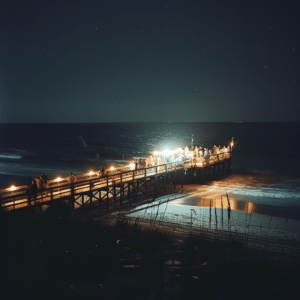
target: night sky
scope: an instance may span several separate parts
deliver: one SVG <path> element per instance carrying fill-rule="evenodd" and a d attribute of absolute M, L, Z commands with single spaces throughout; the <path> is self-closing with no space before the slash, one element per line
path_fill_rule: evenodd
<path fill-rule="evenodd" d="M 145 121 L 176 122 L 257 122 L 300 121 L 300 89 L 299 62 L 300 39 L 298 1 L 254 0 L 177 1 L 171 0 L 149 1 L 44 0 L 0 0 L 0 123 L 73 122 L 141 122 Z"/>

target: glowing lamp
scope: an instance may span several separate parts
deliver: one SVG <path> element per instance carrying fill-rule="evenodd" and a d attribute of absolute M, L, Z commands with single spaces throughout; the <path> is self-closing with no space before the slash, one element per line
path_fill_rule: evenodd
<path fill-rule="evenodd" d="M 109 169 L 113 171 L 115 168 L 113 166 Z"/>
<path fill-rule="evenodd" d="M 9 189 L 12 191 L 16 190 L 16 188 L 13 184 Z"/>
<path fill-rule="evenodd" d="M 57 180 L 55 181 L 60 182 L 62 180 L 61 177 L 59 177 L 55 179 Z"/>
<path fill-rule="evenodd" d="M 163 151 L 162 150 L 162 155 L 165 156 L 170 156 L 172 152 L 170 151 L 172 150 L 166 149 Z"/>
<path fill-rule="evenodd" d="M 90 177 L 92 175 L 94 175 L 94 173 L 95 172 L 91 171 L 89 173 Z"/>
<path fill-rule="evenodd" d="M 131 163 L 127 166 L 131 169 L 134 169 L 135 168 L 135 164 L 133 163 Z"/>

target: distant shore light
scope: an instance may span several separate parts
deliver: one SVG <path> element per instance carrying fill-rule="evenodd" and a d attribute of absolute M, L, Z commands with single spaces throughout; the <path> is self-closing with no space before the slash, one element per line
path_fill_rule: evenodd
<path fill-rule="evenodd" d="M 12 191 L 16 190 L 16 188 L 13 184 L 9 189 Z"/>

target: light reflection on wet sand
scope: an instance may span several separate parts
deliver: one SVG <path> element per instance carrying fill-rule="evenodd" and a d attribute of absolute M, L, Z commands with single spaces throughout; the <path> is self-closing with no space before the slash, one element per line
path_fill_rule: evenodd
<path fill-rule="evenodd" d="M 284 177 L 275 175 L 269 172 L 258 171 L 254 170 L 249 171 L 249 175 L 239 175 L 235 174 L 221 180 L 210 182 L 204 185 L 189 185 L 184 187 L 191 190 L 188 193 L 191 197 L 181 199 L 173 203 L 184 205 L 222 208 L 227 208 L 229 199 L 231 210 L 269 216 L 273 215 L 277 217 L 284 218 L 288 217 L 289 219 L 300 220 L 300 189 L 298 182 L 289 180 Z"/>
<path fill-rule="evenodd" d="M 249 201 L 248 202 L 235 200 L 230 199 L 230 194 L 229 199 L 230 207 L 231 211 L 235 211 L 260 215 L 265 216 L 273 216 L 275 217 L 292 219 L 300 221 L 300 207 L 286 206 L 280 206 L 280 207 L 272 205 L 254 203 Z M 181 199 L 173 201 L 172 204 L 181 205 L 193 206 L 200 207 L 209 207 L 227 210 L 229 206 L 228 203 L 228 199 L 226 195 L 219 195 L 218 198 L 207 199 L 199 198 L 196 195 L 191 198 L 186 198 L 184 197 Z"/>
<path fill-rule="evenodd" d="M 279 189 L 282 179 L 275 176 L 273 178 L 261 176 L 241 176 L 235 175 L 220 181 L 214 181 L 206 185 L 189 185 L 185 186 L 183 191 L 171 195 L 160 197 L 154 202 L 151 203 L 151 207 L 143 209 L 137 212 L 129 214 L 130 216 L 148 219 L 152 219 L 184 225 L 188 228 L 206 228 L 217 231 L 228 231 L 246 235 L 255 238 L 255 243 L 275 245 L 278 247 L 289 247 L 294 249 L 294 252 L 300 252 L 300 203 L 296 206 L 291 204 L 297 203 L 298 191 L 296 185 L 296 197 L 287 202 L 285 198 L 278 198 L 276 204 L 280 201 L 280 206 L 271 204 L 273 199 L 268 198 L 250 197 L 240 197 L 239 191 L 244 191 L 253 187 L 261 190 L 265 188 L 269 189 L 266 193 L 272 190 L 272 184 L 276 184 L 275 188 Z M 168 202 L 158 205 L 158 204 L 168 200 Z M 284 203 L 289 205 L 281 205 Z"/>

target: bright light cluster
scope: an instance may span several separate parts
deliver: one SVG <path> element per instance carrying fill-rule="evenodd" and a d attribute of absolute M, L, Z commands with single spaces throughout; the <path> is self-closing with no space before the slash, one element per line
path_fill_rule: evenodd
<path fill-rule="evenodd" d="M 173 150 L 167 149 L 165 149 L 161 151 L 154 151 L 153 153 L 153 157 L 156 158 L 160 157 L 165 159 L 165 160 L 170 162 L 171 161 L 178 161 L 182 160 L 182 156 L 184 153 L 184 151 L 180 148 L 176 148 L 178 149 L 171 149 Z"/>
<path fill-rule="evenodd" d="M 12 191 L 16 190 L 16 188 L 13 184 L 10 188 L 11 192 Z"/>
<path fill-rule="evenodd" d="M 135 162 L 134 164 L 133 162 L 128 165 L 128 166 L 131 170 L 135 169 Z"/>
<path fill-rule="evenodd" d="M 173 156 L 177 154 L 182 154 L 183 152 L 184 151 L 180 148 L 174 150 L 166 149 L 162 151 L 154 151 L 153 154 L 154 156 L 158 156 L 158 155 L 167 157 L 169 156 Z"/>

